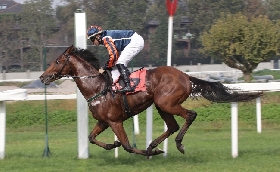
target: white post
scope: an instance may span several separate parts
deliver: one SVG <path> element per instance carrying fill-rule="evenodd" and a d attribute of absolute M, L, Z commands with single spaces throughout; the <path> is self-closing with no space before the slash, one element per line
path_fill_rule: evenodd
<path fill-rule="evenodd" d="M 5 143 L 6 127 L 6 110 L 5 101 L 0 101 L 0 159 L 4 159 L 5 155 Z"/>
<path fill-rule="evenodd" d="M 138 115 L 134 115 L 136 116 L 133 116 L 134 130 L 134 134 L 137 135 L 140 133 L 139 124 Z"/>
<path fill-rule="evenodd" d="M 261 125 L 261 100 L 259 96 L 256 100 L 256 114 L 257 118 L 256 116 L 257 120 L 257 132 L 260 133 L 261 133 L 262 128 Z"/>
<path fill-rule="evenodd" d="M 153 126 L 152 128 L 153 122 L 153 118 L 152 114 L 153 106 L 152 104 L 148 109 L 147 107 L 146 114 L 146 148 L 148 148 L 150 143 L 152 142 L 152 132 Z"/>
<path fill-rule="evenodd" d="M 172 45 L 172 41 L 173 25 L 173 16 L 169 16 L 168 23 L 168 46 L 167 61 L 167 66 L 171 66 L 171 57 Z"/>
<path fill-rule="evenodd" d="M 88 106 L 86 101 L 78 88 L 77 89 L 77 120 L 78 140 L 78 158 L 82 159 L 86 159 L 89 157 L 88 136 Z M 76 47 L 82 48 L 85 49 L 87 48 L 86 39 L 86 17 L 85 12 L 79 11 L 77 9 L 77 12 L 75 12 L 75 43 Z"/>
<path fill-rule="evenodd" d="M 168 139 L 167 137 L 164 141 L 163 148 L 164 153 L 163 156 L 166 157 L 167 155 L 168 143 Z M 167 127 L 166 123 L 164 123 L 164 132 L 167 131 L 168 128 Z"/>
<path fill-rule="evenodd" d="M 238 156 L 238 103 L 234 102 L 232 102 L 231 105 L 231 133 L 232 149 L 232 157 L 235 158 Z"/>
<path fill-rule="evenodd" d="M 118 147 L 116 147 L 115 150 L 115 158 L 118 158 Z M 117 141 L 118 139 L 116 135 L 114 133 L 114 140 Z"/>
<path fill-rule="evenodd" d="M 168 45 L 167 60 L 167 66 L 171 66 L 171 61 L 172 47 L 172 43 L 173 27 L 173 16 L 169 16 L 168 21 Z M 164 152 L 163 156 L 167 156 L 168 139 L 167 137 L 164 141 L 164 145 L 163 146 Z M 164 124 L 164 131 L 168 130 L 167 129 L 167 127 L 165 123 Z"/>

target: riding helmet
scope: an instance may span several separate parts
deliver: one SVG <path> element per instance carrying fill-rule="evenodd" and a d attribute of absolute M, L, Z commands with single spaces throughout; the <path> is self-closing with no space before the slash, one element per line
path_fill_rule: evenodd
<path fill-rule="evenodd" d="M 87 31 L 87 33 L 88 39 L 89 39 L 96 36 L 98 34 L 102 32 L 102 28 L 100 26 L 94 25 L 92 26 L 90 26 Z"/>

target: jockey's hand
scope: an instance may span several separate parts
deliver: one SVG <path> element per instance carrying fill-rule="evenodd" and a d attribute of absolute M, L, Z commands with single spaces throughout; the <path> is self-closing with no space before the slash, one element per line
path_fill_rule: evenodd
<path fill-rule="evenodd" d="M 100 68 L 99 71 L 100 75 L 101 74 L 105 71 L 103 68 Z"/>

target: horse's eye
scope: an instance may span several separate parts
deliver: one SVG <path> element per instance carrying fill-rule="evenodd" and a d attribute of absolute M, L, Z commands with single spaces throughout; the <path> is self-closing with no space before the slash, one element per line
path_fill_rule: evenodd
<path fill-rule="evenodd" d="M 56 60 L 56 64 L 60 64 L 60 61 L 58 60 Z"/>

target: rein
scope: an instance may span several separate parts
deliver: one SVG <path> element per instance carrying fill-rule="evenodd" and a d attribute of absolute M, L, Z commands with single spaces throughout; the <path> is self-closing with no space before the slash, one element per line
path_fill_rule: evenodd
<path fill-rule="evenodd" d="M 75 79 L 76 78 L 83 78 L 81 79 L 86 78 L 94 78 L 99 76 L 102 74 L 98 73 L 100 74 L 89 76 L 78 76 L 64 75 L 59 75 L 59 77 L 67 77 L 67 78 L 71 77 Z"/>
<path fill-rule="evenodd" d="M 106 89 L 105 89 L 94 96 L 86 100 L 89 104 L 90 102 L 95 100 L 101 96 L 106 94 L 107 92 L 107 87 L 106 85 Z M 73 79 L 80 78 L 94 78 L 99 76 L 103 74 L 100 74 L 99 72 L 99 74 L 91 76 L 78 76 L 64 75 L 58 75 L 61 77 L 68 77 L 66 78 L 72 77 Z M 107 84 L 107 80 L 106 78 L 106 82 Z"/>
<path fill-rule="evenodd" d="M 89 104 L 90 102 L 95 100 L 101 96 L 106 94 L 107 90 L 107 86 L 106 85 L 106 89 L 105 89 L 94 96 L 86 100 Z M 78 76 L 64 75 L 59 75 L 59 77 L 68 77 L 66 78 L 72 77 L 73 79 L 80 78 L 94 78 L 99 76 L 103 74 L 100 74 L 99 72 L 99 74 L 91 76 Z M 107 84 L 107 80 L 106 78 L 106 82 Z"/>

